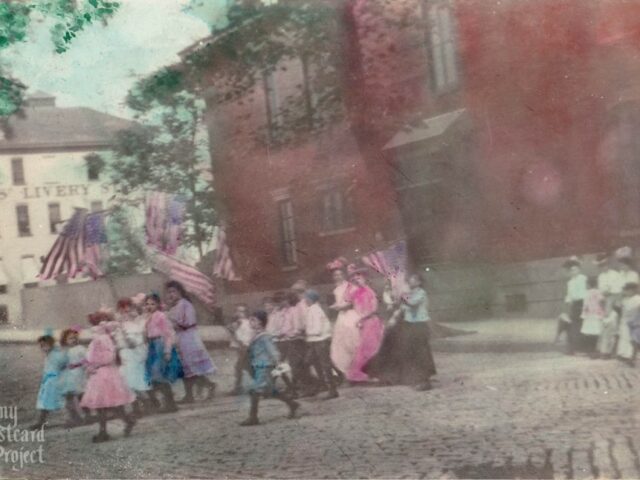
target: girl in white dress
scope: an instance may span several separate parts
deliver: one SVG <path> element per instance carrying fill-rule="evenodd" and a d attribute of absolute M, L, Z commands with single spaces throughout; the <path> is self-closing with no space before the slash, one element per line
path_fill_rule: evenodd
<path fill-rule="evenodd" d="M 87 350 L 85 346 L 79 344 L 80 327 L 73 327 L 63 331 L 60 340 L 60 344 L 66 356 L 67 363 L 65 368 L 62 372 L 60 381 L 62 394 L 65 396 L 66 408 L 69 414 L 68 428 L 82 424 L 84 422 L 79 404 L 85 388 L 86 379 L 85 360 Z M 89 413 L 87 410 L 85 418 L 89 422 Z"/>
<path fill-rule="evenodd" d="M 133 405 L 135 415 L 141 414 L 142 393 L 149 391 L 151 387 L 145 375 L 145 364 L 148 352 L 145 336 L 145 319 L 138 313 L 134 300 L 125 298 L 118 301 L 118 318 L 120 326 L 116 333 L 116 341 L 119 351 L 119 355 L 121 363 L 120 372 L 130 390 L 134 392 L 137 398 Z"/>

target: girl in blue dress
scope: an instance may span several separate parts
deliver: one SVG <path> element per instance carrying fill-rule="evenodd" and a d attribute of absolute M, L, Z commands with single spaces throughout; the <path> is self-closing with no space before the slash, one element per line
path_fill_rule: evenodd
<path fill-rule="evenodd" d="M 40 348 L 45 355 L 43 374 L 38 394 L 36 407 L 39 412 L 39 420 L 30 428 L 35 429 L 39 429 L 45 425 L 48 416 L 50 412 L 62 409 L 64 405 L 64 401 L 60 381 L 61 374 L 67 363 L 66 356 L 55 344 L 55 340 L 52 335 L 48 334 L 38 337 L 38 343 Z"/>
<path fill-rule="evenodd" d="M 258 410 L 260 397 L 275 398 L 286 404 L 289 408 L 289 418 L 294 418 L 300 405 L 287 394 L 278 390 L 275 384 L 274 370 L 280 361 L 280 356 L 272 338 L 265 330 L 268 319 L 267 313 L 263 311 L 256 311 L 251 319 L 251 325 L 256 334 L 249 347 L 249 356 L 253 382 L 250 391 L 250 409 L 249 418 L 239 425 L 244 426 L 259 425 Z"/>

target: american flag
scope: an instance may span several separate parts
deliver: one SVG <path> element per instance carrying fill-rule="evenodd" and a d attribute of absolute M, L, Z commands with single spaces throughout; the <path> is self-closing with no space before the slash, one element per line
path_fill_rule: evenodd
<path fill-rule="evenodd" d="M 186 208 L 184 197 L 179 195 L 169 196 L 167 207 L 167 219 L 165 227 L 164 243 L 164 247 L 163 251 L 171 255 L 175 254 L 182 238 L 184 217 Z"/>
<path fill-rule="evenodd" d="M 146 205 L 146 222 L 145 227 L 147 240 L 147 244 L 156 249 L 171 255 L 175 254 L 179 246 L 182 237 L 185 208 L 185 199 L 180 195 L 172 195 L 161 192 L 152 192 L 147 196 Z"/>
<path fill-rule="evenodd" d="M 152 256 L 155 269 L 175 280 L 180 281 L 187 291 L 195 296 L 203 302 L 210 310 L 216 305 L 215 296 L 215 288 L 212 279 L 201 272 L 196 268 L 181 261 L 172 256 L 156 250 Z"/>
<path fill-rule="evenodd" d="M 104 275 L 100 268 L 100 264 L 102 260 L 103 254 L 101 245 L 107 243 L 107 238 L 104 223 L 104 214 L 102 212 L 90 214 L 86 217 L 85 226 L 85 249 L 84 264 L 90 276 L 95 279 Z"/>
<path fill-rule="evenodd" d="M 44 259 L 43 263 L 39 276 L 40 280 L 48 280 L 66 272 L 69 278 L 73 278 L 83 269 L 85 254 L 85 242 L 86 238 L 85 225 L 87 217 L 87 209 L 77 209 L 72 217 L 66 224 L 50 251 Z"/>
<path fill-rule="evenodd" d="M 405 241 L 400 241 L 385 249 L 371 253 L 362 257 L 364 263 L 389 279 L 394 297 L 399 298 L 409 290 L 406 277 L 407 273 L 407 249 Z"/>
<path fill-rule="evenodd" d="M 231 256 L 229 247 L 226 238 L 226 233 L 222 227 L 218 227 L 216 251 L 213 270 L 213 275 L 220 278 L 230 281 L 238 281 L 242 279 L 236 274 Z"/>

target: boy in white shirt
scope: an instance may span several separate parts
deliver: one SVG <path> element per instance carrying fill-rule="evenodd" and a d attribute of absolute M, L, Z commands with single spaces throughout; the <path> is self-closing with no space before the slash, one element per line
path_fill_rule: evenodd
<path fill-rule="evenodd" d="M 332 399 L 339 397 L 333 375 L 333 369 L 330 354 L 330 346 L 332 331 L 331 323 L 319 303 L 319 296 L 318 292 L 312 289 L 307 289 L 304 294 L 304 301 L 307 306 L 304 317 L 305 337 L 310 364 L 312 365 L 320 381 L 328 390 L 328 394 L 324 399 Z"/>
<path fill-rule="evenodd" d="M 248 356 L 248 348 L 255 335 L 255 332 L 252 327 L 247 311 L 247 305 L 243 304 L 238 304 L 235 308 L 234 320 L 231 327 L 233 332 L 234 338 L 238 351 L 238 355 L 234 370 L 235 376 L 235 385 L 232 394 L 237 395 L 242 394 L 242 386 L 243 372 L 247 371 L 251 375 Z"/>

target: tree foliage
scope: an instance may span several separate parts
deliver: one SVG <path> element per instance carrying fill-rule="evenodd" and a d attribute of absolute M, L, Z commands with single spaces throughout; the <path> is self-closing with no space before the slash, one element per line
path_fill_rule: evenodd
<path fill-rule="evenodd" d="M 144 243 L 143 232 L 142 228 L 136 228 L 131 209 L 124 205 L 117 205 L 111 209 L 106 226 L 106 230 L 108 241 L 108 254 L 104 271 L 107 276 L 123 276 L 138 273 L 147 268 L 146 251 Z"/>
<path fill-rule="evenodd" d="M 187 55 L 181 65 L 164 69 L 140 83 L 134 99 L 128 103 L 135 109 L 145 109 L 150 101 L 167 101 L 174 93 L 188 89 L 216 104 L 221 105 L 237 101 L 242 102 L 257 89 L 263 89 L 265 77 L 294 69 L 299 73 L 296 84 L 280 101 L 279 112 L 272 112 L 271 141 L 282 142 L 294 140 L 311 132 L 319 132 L 344 117 L 342 82 L 342 53 L 337 46 L 339 11 L 321 2 L 301 1 L 284 3 L 238 2 L 229 9 L 225 26 L 213 30 L 211 39 Z M 265 131 L 255 131 L 257 137 L 266 138 Z"/>
<path fill-rule="evenodd" d="M 197 248 L 202 256 L 213 234 L 216 223 L 216 211 L 214 206 L 213 191 L 209 178 L 208 146 L 201 129 L 202 125 L 203 105 L 193 94 L 183 91 L 165 98 L 161 101 L 134 94 L 140 89 L 134 89 L 129 98 L 130 104 L 138 107 L 138 124 L 118 134 L 113 158 L 109 163 L 111 179 L 116 191 L 116 198 L 129 199 L 136 196 L 143 197 L 146 192 L 158 191 L 182 196 L 186 201 L 185 223 L 187 227 L 183 237 L 183 245 Z"/>
<path fill-rule="evenodd" d="M 53 48 L 58 53 L 64 53 L 78 34 L 90 25 L 98 22 L 105 23 L 119 8 L 120 2 L 101 0 L 4 0 L 0 4 L 0 51 L 14 44 L 28 40 L 28 32 L 34 16 L 39 16 L 52 22 L 50 29 Z M 9 116 L 19 110 L 22 103 L 25 86 L 0 67 L 0 118 Z"/>

